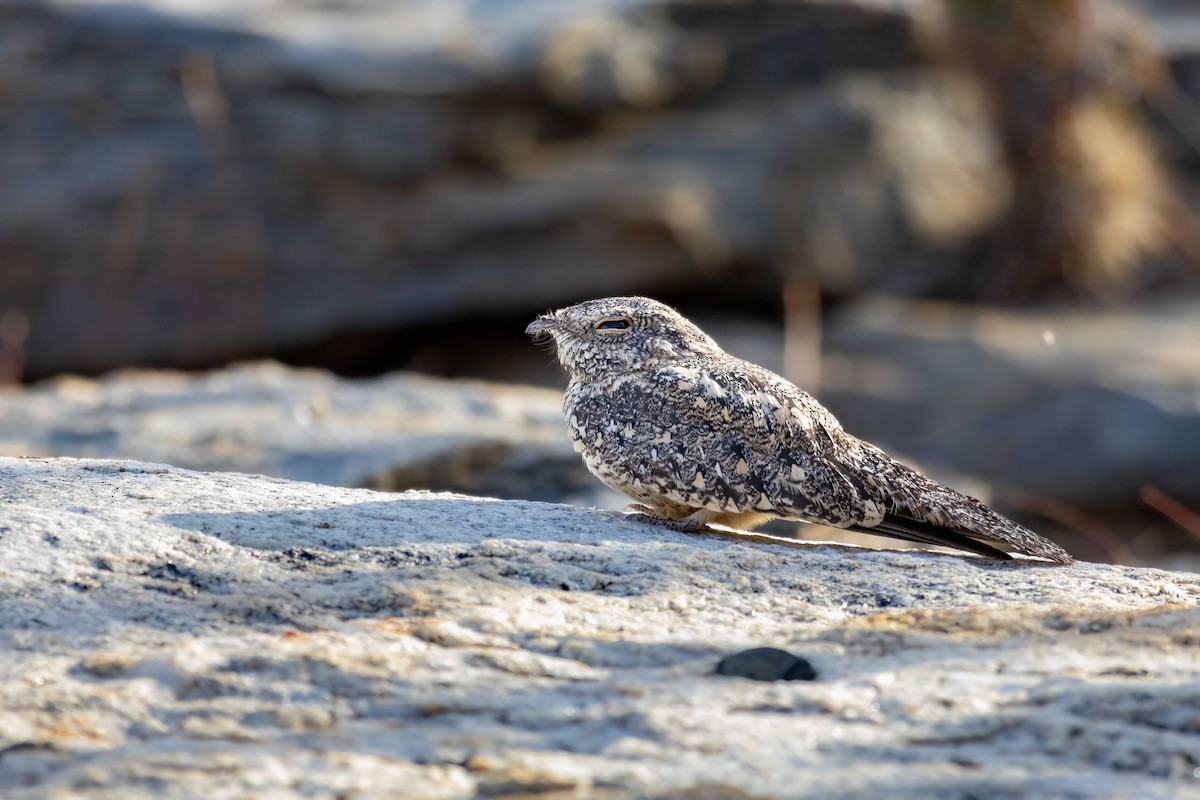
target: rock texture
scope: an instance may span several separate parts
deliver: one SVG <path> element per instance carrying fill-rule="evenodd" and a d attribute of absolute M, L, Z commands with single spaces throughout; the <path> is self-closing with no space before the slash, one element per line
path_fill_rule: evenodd
<path fill-rule="evenodd" d="M 999 564 L 966 557 L 861 550 L 729 535 L 692 536 L 639 525 L 604 511 L 423 493 L 385 494 L 130 462 L 2 459 L 0 480 L 0 794 L 16 799 L 52 796 L 341 796 L 446 798 L 470 796 L 723 797 L 1187 797 L 1198 791 L 1200 576 L 1083 564 L 1061 569 L 1030 561 Z M 714 675 L 721 658 L 758 646 L 777 647 L 812 662 L 817 680 L 768 682 Z"/>
<path fill-rule="evenodd" d="M 604 503 L 607 491 L 590 477 L 571 447 L 561 415 L 561 393 L 551 390 L 464 381 L 448 381 L 405 374 L 356 381 L 344 380 L 318 370 L 298 370 L 260 362 L 201 375 L 150 371 L 118 373 L 98 381 L 66 377 L 29 389 L 0 391 L 0 455 L 135 458 L 206 470 L 247 472 L 329 484 L 384 489 L 437 488 L 523 499 Z"/>

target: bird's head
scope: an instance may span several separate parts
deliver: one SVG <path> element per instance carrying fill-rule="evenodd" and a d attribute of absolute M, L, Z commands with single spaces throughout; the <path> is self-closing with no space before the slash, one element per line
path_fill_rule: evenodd
<path fill-rule="evenodd" d="M 553 340 L 559 359 L 571 378 L 588 380 L 660 366 L 688 357 L 718 354 L 722 352 L 714 340 L 673 309 L 657 301 L 641 297 L 616 297 L 588 301 L 540 316 L 525 329 L 536 340 Z"/>

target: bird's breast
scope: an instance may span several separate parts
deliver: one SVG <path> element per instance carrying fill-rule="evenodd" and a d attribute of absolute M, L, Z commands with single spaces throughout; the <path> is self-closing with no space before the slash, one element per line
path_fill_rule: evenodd
<path fill-rule="evenodd" d="M 722 399 L 698 374 L 692 385 L 678 388 L 679 376 L 672 375 L 662 379 L 623 382 L 620 386 L 577 386 L 570 389 L 563 407 L 574 446 L 590 471 L 608 485 L 647 503 L 656 497 L 689 506 L 725 512 L 770 512 L 762 474 L 764 463 L 719 406 Z"/>

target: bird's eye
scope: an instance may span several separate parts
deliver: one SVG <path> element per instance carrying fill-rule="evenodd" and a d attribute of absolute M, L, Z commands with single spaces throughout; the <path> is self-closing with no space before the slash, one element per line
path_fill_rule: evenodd
<path fill-rule="evenodd" d="M 595 325 L 596 330 L 621 330 L 628 329 L 631 325 L 631 321 L 627 318 L 609 319 L 600 321 Z"/>

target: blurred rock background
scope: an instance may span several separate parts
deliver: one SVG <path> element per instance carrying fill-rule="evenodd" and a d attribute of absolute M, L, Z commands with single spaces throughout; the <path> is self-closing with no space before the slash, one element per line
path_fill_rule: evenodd
<path fill-rule="evenodd" d="M 0 5 L 0 380 L 0 449 L 6 454 L 126 456 L 380 488 L 428 486 L 507 496 L 613 504 L 570 454 L 552 392 L 503 384 L 561 385 L 558 369 L 520 333 L 532 314 L 587 297 L 647 293 L 679 306 L 733 351 L 783 372 L 821 398 L 849 428 L 1014 514 L 1088 559 L 1197 568 L 1200 529 L 1200 8 L 1188 0 L 653 0 L 333 1 L 225 0 L 16 0 Z M 232 362 L 267 358 L 342 376 L 265 364 L 226 368 Z"/>

